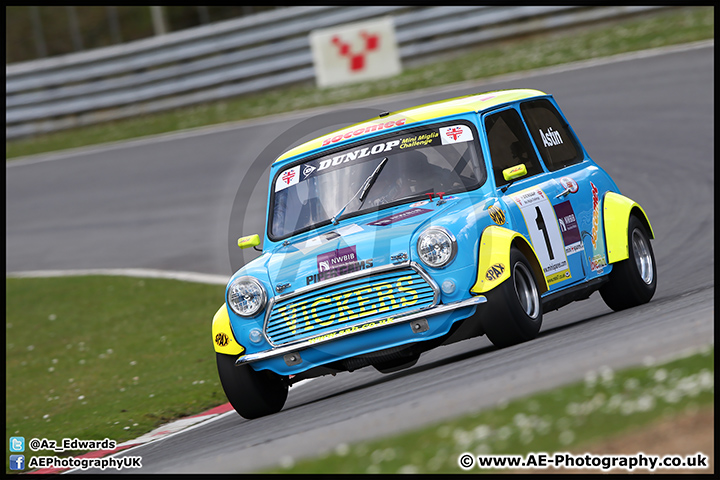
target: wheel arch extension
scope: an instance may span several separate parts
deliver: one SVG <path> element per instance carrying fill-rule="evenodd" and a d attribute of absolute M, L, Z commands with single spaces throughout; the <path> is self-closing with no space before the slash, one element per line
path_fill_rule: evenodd
<path fill-rule="evenodd" d="M 517 232 L 501 227 L 492 225 L 486 228 L 480 238 L 479 248 L 477 278 L 475 283 L 471 289 L 471 293 L 481 294 L 493 289 L 510 277 L 510 250 L 513 246 L 519 249 L 530 263 L 538 283 L 539 293 L 542 294 L 548 291 L 548 285 L 541 266 L 533 247 L 524 236 Z"/>
<path fill-rule="evenodd" d="M 633 215 L 637 217 L 647 230 L 651 239 L 655 238 L 653 230 L 648 218 L 644 210 L 638 203 L 627 197 L 613 192 L 606 192 L 603 199 L 603 224 L 608 255 L 608 263 L 612 264 L 629 258 L 628 237 L 628 227 L 630 216 Z"/>
<path fill-rule="evenodd" d="M 238 355 L 244 352 L 245 348 L 237 342 L 231 327 L 227 308 L 227 304 L 223 304 L 213 317 L 212 324 L 212 339 L 214 348 L 217 353 L 232 355 Z"/>

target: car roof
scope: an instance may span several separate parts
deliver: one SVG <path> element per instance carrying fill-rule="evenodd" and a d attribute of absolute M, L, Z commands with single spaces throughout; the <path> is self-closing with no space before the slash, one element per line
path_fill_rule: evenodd
<path fill-rule="evenodd" d="M 392 128 L 396 126 L 403 126 L 446 116 L 470 112 L 481 112 L 503 104 L 528 98 L 548 95 L 542 91 L 531 89 L 509 89 L 480 93 L 439 101 L 409 108 L 340 129 L 304 143 L 282 154 L 276 161 L 277 162 L 326 146 L 331 147 L 357 139 L 362 136 L 380 131 L 385 128 Z M 340 141 L 336 138 L 340 136 Z"/>

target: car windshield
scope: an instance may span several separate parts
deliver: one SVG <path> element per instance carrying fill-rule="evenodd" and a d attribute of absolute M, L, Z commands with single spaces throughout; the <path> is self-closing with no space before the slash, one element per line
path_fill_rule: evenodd
<path fill-rule="evenodd" d="M 269 224 L 269 234 L 272 239 L 281 239 L 326 223 L 350 201 L 343 214 L 343 218 L 404 203 L 429 198 L 424 194 L 441 192 L 452 194 L 476 188 L 484 182 L 486 177 L 481 155 L 476 142 L 476 131 L 469 124 L 456 122 L 449 124 L 417 128 L 355 144 L 344 149 L 282 170 L 276 175 Z M 385 156 L 388 160 L 362 202 L 354 197 Z"/>

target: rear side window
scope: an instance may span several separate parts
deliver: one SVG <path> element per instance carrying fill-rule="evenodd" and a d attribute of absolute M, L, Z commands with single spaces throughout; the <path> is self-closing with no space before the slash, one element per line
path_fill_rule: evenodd
<path fill-rule="evenodd" d="M 545 99 L 523 102 L 520 108 L 534 141 L 543 160 L 550 171 L 554 171 L 581 162 L 583 158 L 582 151 L 577 144 L 567 125 L 564 121 L 551 102 Z"/>
<path fill-rule="evenodd" d="M 485 117 L 485 124 L 488 142 L 495 180 L 498 187 L 508 183 L 503 176 L 503 170 L 519 164 L 524 164 L 527 170 L 527 175 L 530 176 L 542 173 L 542 168 L 537 158 L 519 114 L 513 109 L 508 109 Z"/>

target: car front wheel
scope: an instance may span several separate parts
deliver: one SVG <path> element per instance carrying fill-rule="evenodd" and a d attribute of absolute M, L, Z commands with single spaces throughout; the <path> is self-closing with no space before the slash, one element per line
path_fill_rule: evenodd
<path fill-rule="evenodd" d="M 538 335 L 542 322 L 542 306 L 538 286 L 531 265 L 524 255 L 517 248 L 513 247 L 510 253 L 510 263 L 511 277 L 487 293 L 488 308 L 481 311 L 480 322 L 488 338 L 496 347 L 505 347 L 534 339 Z"/>
<path fill-rule="evenodd" d="M 222 386 L 228 399 L 238 414 L 247 419 L 253 419 L 279 412 L 283 407 L 288 395 L 288 387 L 281 376 L 269 371 L 255 371 L 248 365 L 236 366 L 235 361 L 237 357 L 216 352 L 218 371 Z"/>
<path fill-rule="evenodd" d="M 613 268 L 609 275 L 609 282 L 600 289 L 600 294 L 607 305 L 613 310 L 619 311 L 649 302 L 655 292 L 657 284 L 657 275 L 655 259 L 648 235 L 645 227 L 637 217 L 631 215 L 628 225 L 628 236 L 629 258 L 613 264 Z"/>

